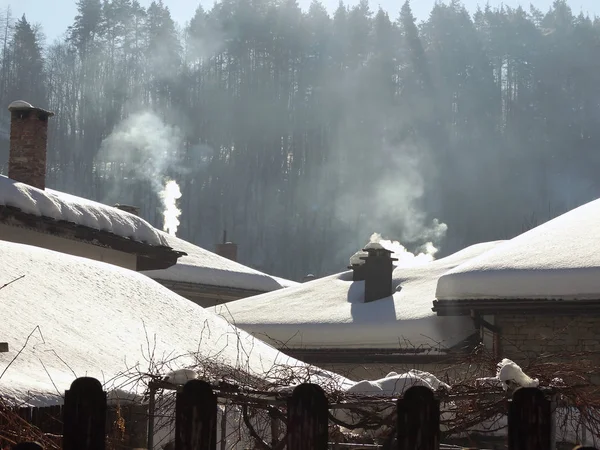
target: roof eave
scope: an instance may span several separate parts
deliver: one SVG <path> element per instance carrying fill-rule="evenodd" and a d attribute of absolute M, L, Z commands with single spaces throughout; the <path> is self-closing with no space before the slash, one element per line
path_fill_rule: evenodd
<path fill-rule="evenodd" d="M 104 231 L 62 220 L 58 220 L 44 216 L 38 216 L 24 212 L 18 208 L 4 205 L 0 205 L 0 222 L 13 226 L 23 227 L 37 232 L 51 234 L 63 238 L 75 240 L 96 246 L 109 248 L 126 253 L 133 254 L 138 257 L 138 262 L 142 261 L 143 270 L 155 270 L 168 268 L 174 265 L 179 257 L 186 255 L 185 252 L 178 251 L 166 246 L 157 246 L 123 237 L 110 232 Z"/>
<path fill-rule="evenodd" d="M 421 353 L 406 351 L 395 349 L 375 349 L 369 348 L 359 349 L 319 348 L 279 348 L 280 351 L 294 358 L 314 365 L 325 364 L 433 364 L 454 361 L 460 356 L 465 357 L 470 353 L 466 352 L 429 353 L 425 352 Z"/>
<path fill-rule="evenodd" d="M 561 299 L 532 299 L 520 298 L 503 299 L 476 299 L 434 300 L 432 309 L 439 316 L 456 316 L 471 315 L 472 311 L 485 314 L 501 314 L 499 313 L 529 315 L 533 314 L 540 315 L 575 315 L 590 314 L 595 315 L 600 314 L 600 299 L 571 300 Z"/>
<path fill-rule="evenodd" d="M 226 293 L 238 298 L 244 298 L 264 294 L 271 291 L 253 289 L 212 284 L 198 282 L 198 283 L 174 280 L 170 280 L 149 274 L 148 276 L 157 282 L 170 289 L 176 291 L 182 291 L 199 294 L 221 294 Z"/>
<path fill-rule="evenodd" d="M 480 340 L 478 332 L 474 332 L 453 346 L 446 348 L 424 348 L 420 347 L 408 348 L 364 348 L 360 347 L 352 348 L 324 347 L 293 347 L 279 348 L 279 350 L 295 358 L 315 365 L 336 363 L 341 364 L 431 364 L 454 361 L 458 358 L 468 356 L 478 344 Z"/>

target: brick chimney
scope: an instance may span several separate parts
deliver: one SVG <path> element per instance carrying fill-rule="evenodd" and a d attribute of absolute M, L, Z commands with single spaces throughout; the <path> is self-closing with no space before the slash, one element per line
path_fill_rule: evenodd
<path fill-rule="evenodd" d="M 19 100 L 11 103 L 8 108 L 11 115 L 10 146 L 8 176 L 12 179 L 40 189 L 45 189 L 46 171 L 47 145 L 48 118 L 54 115 L 54 113 L 33 106 L 25 101 Z"/>
<path fill-rule="evenodd" d="M 365 284 L 364 302 L 367 303 L 391 296 L 393 292 L 392 282 L 392 278 L 394 267 L 393 263 L 398 259 L 391 257 L 392 252 L 384 248 L 378 243 L 370 243 L 362 250 L 366 255 L 357 257 L 364 262 L 362 264 L 354 263 L 350 266 L 353 270 L 353 281 L 359 281 L 364 280 Z"/>
<path fill-rule="evenodd" d="M 237 251 L 238 247 L 237 244 L 227 241 L 227 233 L 224 229 L 223 235 L 223 239 L 222 243 L 216 245 L 216 249 L 215 252 L 219 255 L 226 258 L 237 262 Z"/>
<path fill-rule="evenodd" d="M 135 215 L 138 216 L 140 215 L 140 208 L 135 206 L 120 204 L 118 204 L 118 203 L 114 205 L 114 207 L 121 210 Z"/>

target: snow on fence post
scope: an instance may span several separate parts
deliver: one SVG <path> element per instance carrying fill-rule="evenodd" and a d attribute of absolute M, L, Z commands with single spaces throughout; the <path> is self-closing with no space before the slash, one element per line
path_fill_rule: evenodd
<path fill-rule="evenodd" d="M 397 430 L 398 450 L 438 450 L 440 443 L 440 402 L 434 397 L 434 393 L 428 388 L 421 386 L 413 386 L 404 393 L 404 397 L 397 400 Z"/>
<path fill-rule="evenodd" d="M 551 450 L 555 448 L 554 435 L 555 431 L 554 422 L 554 415 L 552 409 L 552 403 L 544 394 L 540 389 L 531 387 L 517 389 L 514 393 L 511 400 L 509 400 L 508 421 L 508 438 L 509 450 Z"/>
<path fill-rule="evenodd" d="M 217 397 L 208 383 L 200 380 L 189 380 L 184 386 L 181 392 L 176 393 L 175 450 L 216 450 L 217 414 Z"/>
<path fill-rule="evenodd" d="M 287 403 L 288 416 L 287 421 L 287 450 L 328 450 L 328 418 L 329 408 L 328 401 L 322 388 L 314 384 L 305 383 L 296 387 L 293 392 Z"/>
<path fill-rule="evenodd" d="M 90 377 L 82 377 L 75 380 L 65 394 L 63 413 L 63 450 L 105 450 L 105 445 L 107 406 L 107 396 L 98 380 Z"/>

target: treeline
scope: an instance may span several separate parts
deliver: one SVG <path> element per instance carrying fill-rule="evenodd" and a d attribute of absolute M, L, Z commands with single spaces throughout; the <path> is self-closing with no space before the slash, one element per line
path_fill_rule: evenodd
<path fill-rule="evenodd" d="M 63 38 L 45 45 L 42 29 L 23 18 L 1 17 L 0 106 L 21 98 L 56 112 L 51 123 L 48 176 L 51 187 L 106 202 L 133 203 L 141 207 L 145 217 L 160 227 L 161 208 L 156 186 L 167 176 L 176 179 L 182 188 L 180 236 L 211 249 L 226 228 L 229 237 L 240 244 L 240 261 L 275 274 L 297 279 L 310 272 L 321 275 L 343 269 L 349 256 L 375 232 L 400 240 L 413 249 L 430 240 L 441 245 L 443 255 L 479 241 L 509 238 L 528 228 L 598 196 L 600 144 L 600 21 L 573 12 L 564 0 L 556 0 L 549 12 L 488 6 L 470 15 L 458 1 L 435 5 L 427 21 L 417 24 L 407 1 L 396 18 L 382 10 L 371 11 L 366 0 L 350 7 L 341 3 L 331 16 L 317 0 L 303 13 L 295 0 L 221 0 L 208 12 L 199 7 L 182 30 L 173 22 L 168 9 L 160 0 L 143 9 L 136 0 L 78 0 L 78 14 Z M 102 142 L 116 129 L 128 137 L 113 161 L 114 152 L 103 152 Z M 0 130 L 7 138 L 9 117 L 3 107 Z M 142 129 L 126 135 L 141 113 Z M 169 131 L 153 135 L 142 124 L 156 131 L 162 121 Z M 6 161 L 8 142 L 3 139 L 1 161 Z"/>

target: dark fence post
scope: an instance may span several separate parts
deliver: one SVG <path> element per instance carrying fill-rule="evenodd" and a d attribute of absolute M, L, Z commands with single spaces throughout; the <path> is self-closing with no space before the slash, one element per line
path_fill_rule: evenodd
<path fill-rule="evenodd" d="M 328 401 L 323 390 L 318 386 L 314 384 L 301 384 L 295 388 L 287 404 L 288 415 L 287 422 L 287 450 L 328 450 Z"/>
<path fill-rule="evenodd" d="M 200 380 L 190 380 L 184 385 L 183 390 L 176 395 L 175 450 L 216 450 L 217 412 L 217 398 L 209 384 Z"/>
<path fill-rule="evenodd" d="M 63 450 L 105 450 L 106 422 L 106 394 L 98 380 L 88 377 L 83 377 L 75 380 L 71 385 L 70 389 L 65 392 L 65 398 L 63 412 Z"/>
<path fill-rule="evenodd" d="M 542 391 L 537 388 L 519 388 L 513 394 L 512 398 L 509 402 L 508 423 L 508 442 L 509 450 L 546 450 L 554 448 L 554 418 L 552 408 L 552 402 L 546 397 Z"/>
<path fill-rule="evenodd" d="M 430 389 L 422 386 L 414 386 L 406 391 L 403 397 L 397 401 L 397 428 L 398 450 L 438 450 L 440 441 L 440 404 Z"/>
<path fill-rule="evenodd" d="M 11 450 L 44 450 L 43 446 L 37 442 L 22 442 L 24 443 L 19 443 L 13 446 Z"/>

